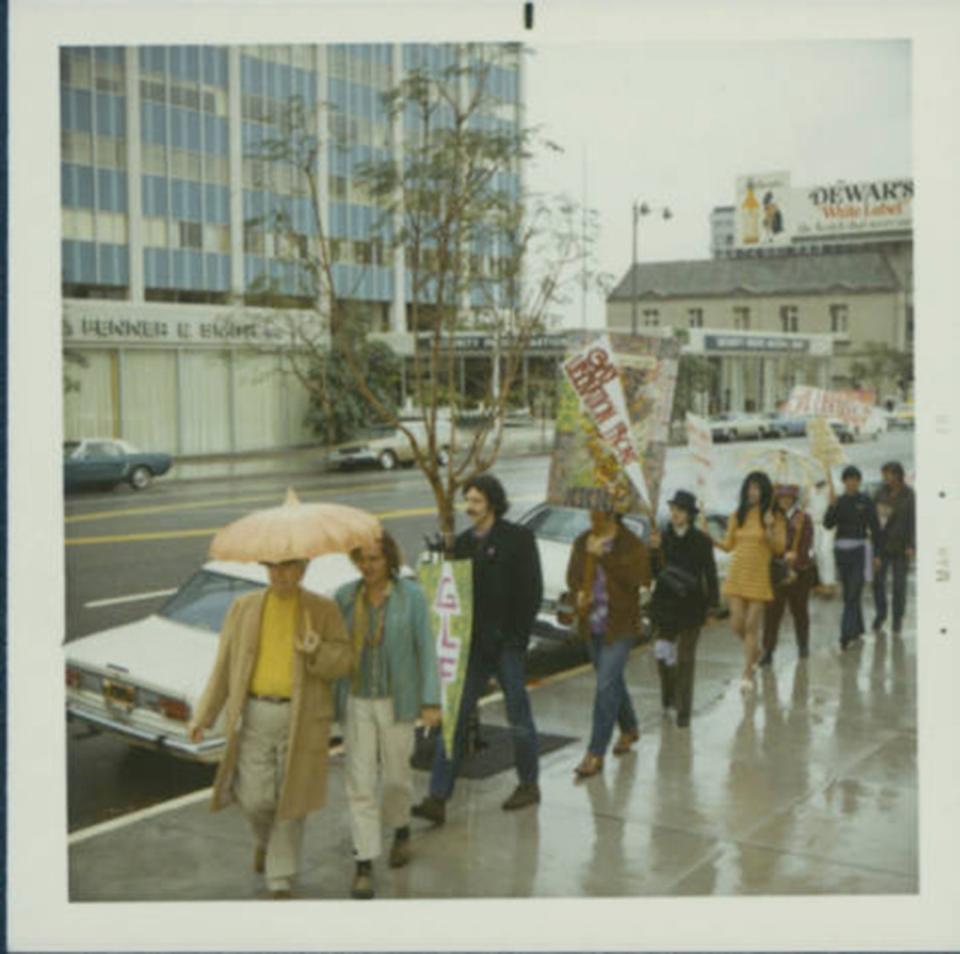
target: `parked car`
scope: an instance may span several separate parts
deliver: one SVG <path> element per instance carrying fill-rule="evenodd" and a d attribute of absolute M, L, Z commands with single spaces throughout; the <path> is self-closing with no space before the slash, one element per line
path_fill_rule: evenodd
<path fill-rule="evenodd" d="M 840 443 L 852 443 L 856 438 L 856 433 L 853 427 L 848 423 L 840 419 L 832 418 L 827 420 L 838 439 Z"/>
<path fill-rule="evenodd" d="M 748 439 L 760 439 L 765 436 L 765 422 L 760 416 L 743 412 L 725 412 L 715 416 L 709 422 L 713 436 L 714 442 L 734 441 Z"/>
<path fill-rule="evenodd" d="M 788 437 L 801 437 L 806 435 L 806 419 L 802 417 L 786 416 L 776 412 L 768 412 L 764 416 L 764 424 L 765 436 L 778 439 Z"/>
<path fill-rule="evenodd" d="M 97 487 L 112 489 L 122 483 L 127 483 L 135 490 L 142 490 L 149 486 L 154 477 L 166 474 L 172 466 L 173 460 L 171 454 L 141 451 L 127 441 L 103 438 L 86 438 L 64 441 L 64 490 Z"/>
<path fill-rule="evenodd" d="M 76 719 L 138 746 L 162 750 L 187 761 L 212 762 L 221 758 L 225 742 L 222 716 L 200 744 L 189 741 L 187 726 L 216 658 L 219 632 L 226 612 L 234 597 L 267 586 L 267 571 L 258 564 L 210 562 L 194 573 L 156 613 L 134 622 L 82 637 L 64 645 L 67 718 Z M 346 555 L 336 554 L 312 560 L 303 583 L 304 587 L 330 597 L 336 588 L 360 575 Z"/>
<path fill-rule="evenodd" d="M 402 465 L 409 466 L 415 462 L 415 456 L 406 435 L 398 428 L 386 426 L 372 429 L 362 438 L 348 442 L 336 448 L 330 453 L 329 462 L 332 467 L 342 470 L 348 470 L 364 466 L 378 466 L 384 470 L 393 470 Z M 422 446 L 426 443 L 425 429 L 422 424 L 404 424 L 412 432 Z M 445 463 L 449 452 L 449 445 L 445 442 L 438 453 L 439 462 Z M 443 430 L 443 425 L 438 425 L 438 437 Z"/>
<path fill-rule="evenodd" d="M 573 542 L 578 535 L 589 528 L 589 511 L 543 503 L 534 507 L 519 519 L 519 523 L 530 528 L 535 536 L 541 563 L 543 578 L 543 598 L 541 610 L 534 624 L 533 637 L 542 640 L 564 640 L 572 637 L 572 629 L 559 623 L 556 616 L 560 597 L 566 590 L 566 573 Z M 632 513 L 624 518 L 624 524 L 647 544 L 650 536 L 650 523 L 647 517 Z M 722 539 L 726 532 L 726 515 L 710 512 L 707 516 L 708 530 L 714 538 Z M 725 576 L 729 555 L 715 549 L 718 573 L 721 581 Z M 641 591 L 641 606 L 649 600 L 650 591 Z M 645 620 L 645 631 L 650 623 Z M 663 519 L 658 521 L 662 525 L 666 524 Z"/>
<path fill-rule="evenodd" d="M 914 405 L 911 403 L 904 403 L 897 406 L 891 411 L 888 419 L 889 427 L 897 429 L 912 429 L 915 425 Z"/>

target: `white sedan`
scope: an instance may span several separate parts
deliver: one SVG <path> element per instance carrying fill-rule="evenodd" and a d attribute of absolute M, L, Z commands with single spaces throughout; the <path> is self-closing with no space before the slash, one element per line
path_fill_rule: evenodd
<path fill-rule="evenodd" d="M 533 637 L 543 640 L 562 640 L 572 637 L 571 629 L 558 623 L 556 615 L 560 596 L 567 590 L 566 573 L 573 542 L 577 536 L 589 527 L 589 511 L 545 503 L 536 506 L 521 517 L 519 522 L 534 532 L 540 558 L 543 581 L 543 597 L 541 610 L 534 624 Z M 632 513 L 624 518 L 624 524 L 647 544 L 650 528 L 648 518 Z M 728 516 L 709 511 L 706 516 L 708 530 L 714 539 L 724 539 Z M 725 577 L 730 558 L 725 552 L 715 548 L 718 578 L 721 582 Z M 645 605 L 650 592 L 641 592 L 641 605 Z M 660 524 L 665 526 L 666 516 L 665 510 Z"/>
<path fill-rule="evenodd" d="M 157 613 L 140 620 L 74 640 L 65 645 L 67 715 L 118 736 L 133 744 L 159 749 L 184 759 L 210 763 L 220 759 L 225 742 L 221 718 L 200 744 L 189 741 L 186 728 L 215 661 L 221 624 L 230 604 L 238 595 L 267 586 L 267 572 L 258 564 L 210 562 L 188 579 Z M 346 555 L 336 554 L 313 559 L 304 578 L 304 588 L 328 596 L 360 574 Z"/>

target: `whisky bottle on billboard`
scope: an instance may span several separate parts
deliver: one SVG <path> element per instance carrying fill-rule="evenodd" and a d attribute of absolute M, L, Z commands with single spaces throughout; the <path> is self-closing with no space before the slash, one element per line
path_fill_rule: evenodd
<path fill-rule="evenodd" d="M 758 244 L 759 240 L 759 214 L 760 206 L 755 195 L 752 182 L 747 182 L 745 199 L 741 205 L 741 240 L 744 245 Z"/>

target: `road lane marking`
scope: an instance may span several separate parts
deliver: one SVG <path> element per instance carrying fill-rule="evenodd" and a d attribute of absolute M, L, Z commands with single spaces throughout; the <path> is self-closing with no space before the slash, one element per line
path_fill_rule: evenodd
<path fill-rule="evenodd" d="M 124 596 L 91 601 L 84 604 L 84 608 L 95 608 L 128 603 L 145 600 L 158 597 L 171 595 L 177 591 L 177 588 L 166 589 Z"/>
<path fill-rule="evenodd" d="M 162 504 L 91 512 L 72 515 L 65 517 L 65 524 L 111 519 L 122 517 L 173 512 L 185 510 L 222 507 L 234 504 L 278 499 L 278 494 L 274 492 L 223 498 L 212 498 L 207 500 L 187 502 L 176 504 Z M 336 494 L 344 490 L 349 490 L 350 495 L 396 488 L 396 484 L 387 482 L 353 487 L 334 488 L 297 492 L 301 500 L 311 496 Z"/>
<path fill-rule="evenodd" d="M 209 799 L 213 790 L 211 786 L 171 799 L 163 801 L 151 806 L 79 830 L 68 835 L 68 845 L 78 844 L 96 836 L 127 827 L 136 822 L 160 815 L 179 808 L 188 806 Z"/>
<path fill-rule="evenodd" d="M 183 530 L 143 532 L 139 533 L 77 537 L 69 537 L 65 539 L 65 546 L 96 545 L 114 543 L 141 542 L 212 536 L 223 527 L 201 528 Z M 397 520 L 436 514 L 436 506 L 391 511 L 375 512 L 372 515 L 382 520 Z M 541 499 L 540 495 L 514 498 L 516 501 L 523 502 Z M 462 510 L 464 505 L 458 503 L 457 509 Z"/>

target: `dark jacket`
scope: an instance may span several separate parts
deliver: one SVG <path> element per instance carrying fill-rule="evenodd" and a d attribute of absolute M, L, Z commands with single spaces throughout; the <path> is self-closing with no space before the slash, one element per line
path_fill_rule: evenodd
<path fill-rule="evenodd" d="M 504 646 L 526 650 L 532 627 L 542 602 L 542 578 L 539 554 L 531 530 L 500 518 L 496 521 L 486 536 L 479 538 L 470 529 L 458 535 L 453 546 L 455 559 L 473 559 L 473 622 L 471 647 L 492 654 Z"/>
<path fill-rule="evenodd" d="M 713 543 L 707 534 L 692 526 L 680 537 L 670 524 L 662 534 L 660 548 L 650 551 L 655 575 L 659 574 L 668 564 L 677 566 L 697 580 L 699 588 L 691 598 L 682 598 L 665 585 L 655 586 L 650 608 L 651 618 L 662 636 L 666 637 L 685 629 L 698 628 L 703 625 L 708 609 L 719 604 L 719 591 Z"/>
<path fill-rule="evenodd" d="M 824 517 L 824 527 L 828 529 L 837 528 L 836 540 L 844 539 L 865 540 L 868 534 L 876 550 L 879 542 L 880 530 L 875 505 L 869 497 L 860 491 L 853 495 L 841 494 L 833 504 L 828 507 Z"/>
<path fill-rule="evenodd" d="M 634 638 L 641 633 L 639 594 L 640 586 L 649 584 L 651 579 L 648 549 L 637 536 L 621 524 L 614 537 L 612 547 L 609 552 L 595 559 L 606 575 L 609 610 L 605 642 Z M 587 557 L 586 543 L 589 535 L 587 531 L 576 537 L 567 568 L 567 585 L 574 597 L 586 585 Z M 588 615 L 581 615 L 578 620 L 578 633 L 585 638 L 590 637 Z"/>
<path fill-rule="evenodd" d="M 904 485 L 896 495 L 884 485 L 877 493 L 875 499 L 879 519 L 886 512 L 887 518 L 881 529 L 880 545 L 877 552 L 892 555 L 902 555 L 908 549 L 915 549 L 915 495 L 913 489 Z"/>

